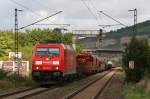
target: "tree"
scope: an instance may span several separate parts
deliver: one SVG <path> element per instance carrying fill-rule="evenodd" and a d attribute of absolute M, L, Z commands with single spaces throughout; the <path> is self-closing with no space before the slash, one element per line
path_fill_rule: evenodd
<path fill-rule="evenodd" d="M 84 49 L 81 47 L 81 45 L 80 40 L 77 40 L 76 43 L 76 52 L 79 53 Z"/>
<path fill-rule="evenodd" d="M 126 46 L 125 52 L 123 56 L 123 62 L 124 66 L 123 67 L 125 70 L 126 76 L 126 80 L 129 81 L 134 82 L 138 82 L 144 75 L 146 71 L 147 73 L 150 68 L 149 66 L 150 62 L 150 55 L 148 42 L 145 40 L 139 40 L 135 37 L 134 36 L 131 40 L 131 42 L 127 45 Z M 134 61 L 134 69 L 130 69 L 129 66 L 129 61 L 132 61 L 130 60 Z"/>
<path fill-rule="evenodd" d="M 63 35 L 63 39 L 62 39 L 64 44 L 66 44 L 71 45 L 72 43 L 72 34 L 70 33 L 66 33 Z"/>
<path fill-rule="evenodd" d="M 3 57 L 7 57 L 9 52 L 12 51 L 13 51 L 14 47 L 14 45 L 13 47 L 14 43 L 13 36 L 11 35 L 13 35 L 11 31 L 1 31 L 0 36 L 0 56 Z"/>

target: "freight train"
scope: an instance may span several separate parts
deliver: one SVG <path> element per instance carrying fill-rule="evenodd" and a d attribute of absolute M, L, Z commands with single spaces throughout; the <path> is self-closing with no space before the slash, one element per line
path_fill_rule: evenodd
<path fill-rule="evenodd" d="M 107 58 L 105 57 L 99 57 L 95 55 L 91 54 L 93 53 L 86 52 L 82 52 L 84 53 L 80 53 L 77 57 L 77 73 L 82 75 L 85 74 L 83 75 L 93 74 L 99 72 L 101 72 L 109 68 L 107 66 L 106 64 Z"/>
<path fill-rule="evenodd" d="M 98 72 L 103 71 L 107 69 L 106 62 L 107 61 L 106 58 L 102 58 L 97 56 L 90 53 L 86 53 L 86 52 L 80 54 L 76 56 L 76 52 L 75 51 L 71 46 L 62 44 L 36 44 L 33 50 L 33 54 L 32 71 L 32 78 L 36 81 L 40 82 L 41 83 L 47 83 L 57 81 L 61 81 L 64 79 L 72 79 L 82 75 L 86 75 L 91 74 Z"/>

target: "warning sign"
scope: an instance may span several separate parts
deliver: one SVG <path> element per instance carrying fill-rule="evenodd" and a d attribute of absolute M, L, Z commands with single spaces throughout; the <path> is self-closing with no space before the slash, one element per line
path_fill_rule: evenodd
<path fill-rule="evenodd" d="M 129 61 L 129 69 L 134 69 L 134 61 Z"/>

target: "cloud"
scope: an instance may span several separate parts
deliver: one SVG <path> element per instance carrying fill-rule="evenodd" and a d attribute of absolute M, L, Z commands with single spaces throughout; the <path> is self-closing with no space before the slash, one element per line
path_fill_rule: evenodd
<path fill-rule="evenodd" d="M 112 20 L 111 20 L 97 11 L 99 11 L 103 10 L 104 12 L 118 20 L 127 25 L 132 25 L 133 23 L 133 13 L 127 11 L 130 9 L 138 8 L 138 22 L 141 22 L 149 19 L 150 18 L 150 14 L 149 10 L 150 8 L 149 3 L 150 5 L 150 0 L 84 0 L 84 1 L 93 12 L 98 19 L 98 20 L 95 19 L 88 10 L 81 0 L 31 0 L 1 0 L 0 3 L 0 20 L 1 24 L 0 25 L 0 29 L 12 29 L 14 26 L 14 8 L 22 9 L 24 11 L 18 13 L 19 26 L 23 26 L 35 21 L 39 19 L 47 16 L 57 12 L 58 11 L 63 11 L 63 13 L 57 15 L 49 19 L 49 21 L 45 21 L 42 23 L 67 23 L 73 25 L 69 28 L 74 29 L 96 29 L 101 28 L 97 26 L 100 24 L 115 24 L 117 23 Z M 16 4 L 11 1 L 14 1 L 26 7 L 27 8 L 22 7 L 17 4 Z M 117 29 L 113 27 L 112 27 L 108 29 Z M 119 28 L 121 27 L 116 27 Z"/>

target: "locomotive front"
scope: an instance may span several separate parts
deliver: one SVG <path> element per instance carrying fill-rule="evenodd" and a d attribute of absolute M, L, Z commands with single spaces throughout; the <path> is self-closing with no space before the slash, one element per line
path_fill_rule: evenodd
<path fill-rule="evenodd" d="M 63 45 L 59 44 L 37 44 L 34 49 L 33 51 L 33 55 L 32 70 L 32 76 L 35 81 L 42 81 L 40 82 L 45 81 L 43 82 L 47 81 L 58 80 L 61 78 L 62 78 L 62 72 L 64 68 L 64 54 Z"/>

